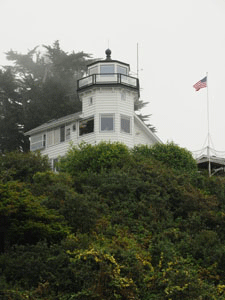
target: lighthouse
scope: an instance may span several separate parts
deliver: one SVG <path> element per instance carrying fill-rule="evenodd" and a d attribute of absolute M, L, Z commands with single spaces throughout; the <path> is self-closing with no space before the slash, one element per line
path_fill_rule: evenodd
<path fill-rule="evenodd" d="M 62 156 L 66 154 L 71 144 L 77 145 L 83 142 L 89 143 L 94 145 L 102 141 L 111 142 L 122 142 L 130 148 L 140 144 L 151 145 L 161 142 L 157 135 L 151 131 L 135 112 L 134 105 L 139 99 L 140 95 L 139 79 L 130 75 L 130 68 L 129 64 L 116 60 L 112 59 L 111 54 L 111 49 L 105 50 L 106 58 L 92 63 L 87 67 L 87 73 L 85 77 L 79 79 L 77 83 L 77 91 L 79 99 L 82 103 L 82 111 L 45 123 L 27 132 L 26 135 L 30 135 L 30 147 L 31 151 L 40 150 L 42 154 L 48 155 L 50 161 L 54 162 L 58 156 Z"/>
<path fill-rule="evenodd" d="M 140 91 L 138 78 L 130 76 L 130 68 L 129 64 L 117 60 L 111 59 L 111 50 L 107 49 L 105 52 L 106 56 L 105 60 L 96 61 L 88 66 L 88 75 L 85 77 L 78 80 L 78 94 L 82 104 L 83 118 L 86 119 L 87 127 L 95 132 L 95 142 L 97 143 L 103 140 L 113 142 L 117 141 L 125 143 L 128 147 L 132 147 L 138 143 L 138 137 L 143 129 L 137 128 L 138 124 L 135 126 L 136 123 L 141 123 L 135 120 L 136 115 L 134 111 L 134 103 L 139 99 Z M 144 143 L 154 143 L 154 138 L 149 142 L 147 137 Z"/>

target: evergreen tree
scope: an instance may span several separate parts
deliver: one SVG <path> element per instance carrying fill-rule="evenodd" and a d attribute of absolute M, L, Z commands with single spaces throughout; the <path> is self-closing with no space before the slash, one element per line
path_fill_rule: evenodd
<path fill-rule="evenodd" d="M 82 77 L 86 70 L 87 64 L 93 61 L 88 53 L 80 52 L 77 53 L 73 52 L 69 54 L 61 49 L 58 40 L 51 46 L 44 45 L 40 51 L 40 47 L 36 47 L 25 54 L 21 54 L 11 50 L 6 53 L 6 58 L 14 63 L 12 67 L 5 67 L 6 71 L 1 71 L 0 76 L 0 106 L 1 123 L 0 140 L 0 148 L 2 152 L 18 149 L 25 150 L 29 150 L 29 146 L 28 139 L 23 136 L 23 133 L 47 121 L 80 111 L 81 105 L 76 92 L 76 83 L 78 78 Z"/>
<path fill-rule="evenodd" d="M 0 70 L 0 152 L 10 151 L 15 150 L 20 150 L 28 146 L 27 140 L 23 134 L 24 124 L 22 116 L 23 116 L 23 107 L 21 103 L 21 96 L 18 90 L 18 84 L 15 79 L 15 77 L 9 67 L 4 70 Z"/>

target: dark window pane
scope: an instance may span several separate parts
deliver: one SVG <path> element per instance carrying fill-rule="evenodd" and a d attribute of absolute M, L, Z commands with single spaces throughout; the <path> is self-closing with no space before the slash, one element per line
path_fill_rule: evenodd
<path fill-rule="evenodd" d="M 66 140 L 70 139 L 70 128 L 67 128 L 66 131 Z"/>
<path fill-rule="evenodd" d="M 79 133 L 80 136 L 86 134 L 93 132 L 94 132 L 94 118 L 90 118 L 92 119 L 89 119 L 81 121 L 80 120 Z"/>
<path fill-rule="evenodd" d="M 64 142 L 65 140 L 65 126 L 61 126 L 60 129 L 60 142 Z"/>

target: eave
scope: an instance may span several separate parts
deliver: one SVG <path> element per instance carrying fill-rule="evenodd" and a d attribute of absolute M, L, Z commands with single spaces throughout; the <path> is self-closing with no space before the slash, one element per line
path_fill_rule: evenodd
<path fill-rule="evenodd" d="M 26 132 L 25 131 L 25 136 L 30 136 L 46 130 L 49 130 L 56 127 L 63 125 L 63 124 L 73 122 L 77 120 L 81 119 L 82 113 L 83 112 L 79 112 L 77 113 L 71 114 L 61 118 L 57 119 L 51 120 L 41 125 Z"/>
<path fill-rule="evenodd" d="M 147 134 L 157 143 L 163 144 L 161 143 L 163 143 L 155 133 L 153 132 L 152 131 L 138 116 L 135 112 L 134 117 L 135 121 L 140 125 L 145 132 Z"/>

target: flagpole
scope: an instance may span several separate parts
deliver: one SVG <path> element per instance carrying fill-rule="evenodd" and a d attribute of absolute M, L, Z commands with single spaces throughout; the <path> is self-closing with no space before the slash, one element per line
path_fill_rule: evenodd
<path fill-rule="evenodd" d="M 208 132 L 208 141 L 207 152 L 208 164 L 208 168 L 209 178 L 211 175 L 211 168 L 210 153 L 210 133 L 209 118 L 209 100 L 208 85 L 208 72 L 206 73 L 207 87 L 207 116 Z"/>

